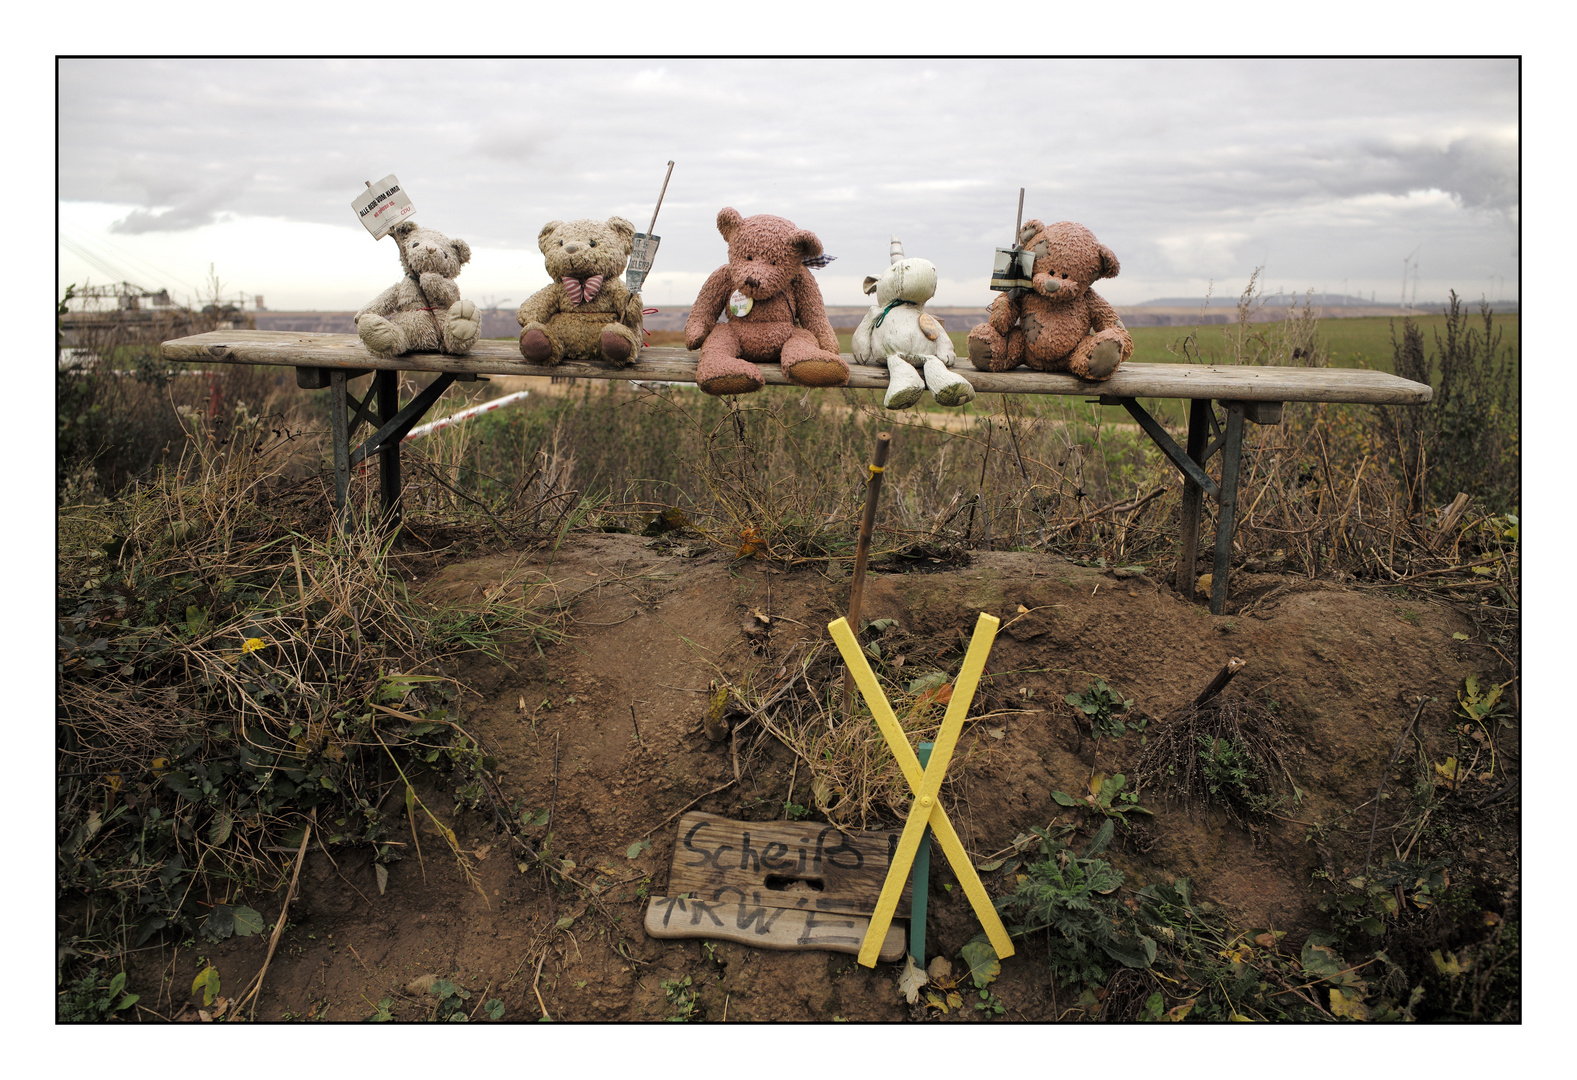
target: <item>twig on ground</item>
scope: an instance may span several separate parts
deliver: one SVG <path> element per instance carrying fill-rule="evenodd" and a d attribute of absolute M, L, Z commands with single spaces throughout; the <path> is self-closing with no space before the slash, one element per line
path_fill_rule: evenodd
<path fill-rule="evenodd" d="M 255 1020 L 257 999 L 265 976 L 285 927 L 291 902 L 296 893 L 297 885 L 306 850 L 316 819 L 316 808 L 312 809 L 310 821 L 304 823 L 304 834 L 297 854 L 295 866 L 281 911 L 271 936 L 265 960 L 256 977 L 248 985 L 249 989 L 235 1005 L 236 1013 L 250 1001 L 250 1018 Z"/>
<path fill-rule="evenodd" d="M 543 1019 L 551 1020 L 551 1017 L 540 994 L 538 987 L 542 967 L 545 960 L 547 949 L 544 947 L 538 962 L 533 982 L 533 992 L 537 998 L 542 1014 Z"/>
<path fill-rule="evenodd" d="M 1389 773 L 1396 763 L 1409 734 L 1413 729 L 1428 699 L 1421 695 L 1417 700 L 1417 708 L 1398 741 L 1392 757 L 1382 774 L 1375 799 L 1375 808 L 1369 843 L 1364 866 L 1364 873 L 1367 874 L 1371 861 L 1381 807 L 1380 802 Z"/>
<path fill-rule="evenodd" d="M 731 780 L 698 797 L 685 805 L 642 834 L 641 838 L 645 838 L 705 799 L 722 791 L 738 782 L 736 778 Z"/>

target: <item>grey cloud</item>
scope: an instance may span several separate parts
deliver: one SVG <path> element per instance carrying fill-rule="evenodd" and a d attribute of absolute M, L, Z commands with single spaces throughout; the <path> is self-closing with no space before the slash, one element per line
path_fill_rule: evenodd
<path fill-rule="evenodd" d="M 150 200 L 153 205 L 162 205 L 173 201 L 174 205 L 166 210 L 156 212 L 146 209 L 138 209 L 110 225 L 110 232 L 130 234 L 154 232 L 174 232 L 195 229 L 214 224 L 245 186 L 245 179 L 211 183 L 188 195 L 179 186 L 164 179 L 156 179 L 144 185 L 150 187 Z"/>
<path fill-rule="evenodd" d="M 833 252 L 862 266 L 879 264 L 895 231 L 952 279 L 982 273 L 996 244 L 1008 241 L 1019 186 L 1028 188 L 1025 217 L 1084 221 L 1123 257 L 1125 278 L 1174 273 L 1165 253 L 1188 249 L 1177 237 L 1246 237 L 1209 249 L 1245 263 L 1272 249 L 1286 215 L 1372 193 L 1399 195 L 1433 187 L 1454 193 L 1465 218 L 1482 209 L 1515 211 L 1517 191 L 1517 66 L 1496 61 L 907 61 L 903 60 L 127 61 L 61 62 L 59 186 L 62 199 L 121 202 L 137 208 L 119 224 L 122 232 L 193 228 L 229 213 L 353 227 L 348 201 L 364 181 L 395 171 L 431 224 L 480 246 L 534 251 L 536 230 L 549 218 L 625 216 L 645 228 L 667 159 L 677 163 L 660 222 L 662 271 L 707 272 L 723 257 L 713 219 L 721 206 L 786 216 L 815 231 Z M 1365 220 L 1327 229 L 1327 237 L 1423 227 L 1406 205 L 1352 209 Z M 244 190 L 207 191 L 215 175 L 250 175 Z M 1025 111 L 1012 95 L 1042 94 L 1057 107 Z M 1343 247 L 1310 229 L 1310 245 Z"/>

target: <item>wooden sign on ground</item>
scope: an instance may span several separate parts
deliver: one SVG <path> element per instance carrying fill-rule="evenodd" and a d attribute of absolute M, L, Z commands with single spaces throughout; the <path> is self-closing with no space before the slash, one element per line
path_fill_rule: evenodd
<path fill-rule="evenodd" d="M 784 950 L 807 949 L 859 953 L 900 838 L 900 831 L 850 832 L 819 822 L 743 822 L 692 811 L 681 817 L 667 896 L 650 898 L 644 930 L 652 938 L 696 937 L 739 942 L 753 947 Z M 906 945 L 902 929 L 888 928 L 879 953 L 883 961 L 901 959 Z M 893 914 L 906 919 L 910 908 L 910 892 L 906 887 Z"/>

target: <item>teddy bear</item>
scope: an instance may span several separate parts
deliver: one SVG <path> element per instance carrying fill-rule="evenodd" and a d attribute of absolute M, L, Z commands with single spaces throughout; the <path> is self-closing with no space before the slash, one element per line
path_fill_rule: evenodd
<path fill-rule="evenodd" d="M 1033 218 L 1021 228 L 1017 244 L 1033 253 L 1032 288 L 999 294 L 991 304 L 988 322 L 975 326 L 968 336 L 969 358 L 977 369 L 997 372 L 1010 370 L 1022 363 L 1037 371 L 1067 371 L 1087 381 L 1106 381 L 1133 352 L 1133 341 L 1112 306 L 1090 289 L 1094 280 L 1117 277 L 1120 267 L 1116 256 L 1084 226 L 1068 221 L 1047 226 Z"/>
<path fill-rule="evenodd" d="M 779 361 L 790 383 L 816 387 L 847 385 L 849 364 L 839 355 L 837 337 L 826 315 L 823 297 L 810 271 L 831 261 L 816 235 L 783 218 L 764 214 L 746 218 L 730 206 L 718 213 L 716 226 L 728 245 L 728 262 L 711 273 L 690 311 L 685 328 L 686 348 L 702 350 L 695 377 L 699 386 L 710 395 L 731 395 L 753 392 L 762 388 L 766 379 L 754 362 Z M 717 321 L 727 307 L 728 322 Z"/>
<path fill-rule="evenodd" d="M 640 295 L 629 290 L 621 277 L 629 259 L 636 230 L 628 220 L 615 216 L 603 221 L 584 219 L 548 222 L 540 229 L 538 242 L 553 282 L 521 303 L 516 318 L 522 328 L 518 345 L 524 358 L 533 364 L 556 365 L 565 359 L 603 360 L 620 367 L 633 365 L 642 338 L 643 314 Z"/>
<path fill-rule="evenodd" d="M 935 295 L 938 274 L 933 263 L 921 258 L 905 258 L 900 240 L 893 235 L 890 245 L 890 265 L 880 277 L 865 277 L 864 293 L 875 294 L 875 301 L 852 337 L 852 354 L 859 363 L 888 367 L 890 379 L 883 406 L 892 409 L 908 409 L 929 387 L 937 403 L 956 407 L 974 399 L 975 391 L 968 381 L 950 370 L 957 358 L 952 342 L 939 320 L 924 310 L 924 304 Z M 924 379 L 916 370 L 923 367 Z"/>
<path fill-rule="evenodd" d="M 355 315 L 358 336 L 375 355 L 391 357 L 414 351 L 438 351 L 454 355 L 466 354 L 479 335 L 481 316 L 475 303 L 462 299 L 454 279 L 471 257 L 470 246 L 463 240 L 451 239 L 437 231 L 406 220 L 394 226 L 388 234 L 395 239 L 405 277 L 385 291 Z"/>

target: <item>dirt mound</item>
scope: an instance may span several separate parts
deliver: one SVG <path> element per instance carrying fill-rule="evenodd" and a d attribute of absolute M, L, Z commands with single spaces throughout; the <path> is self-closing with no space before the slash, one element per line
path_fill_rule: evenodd
<path fill-rule="evenodd" d="M 811 806 L 810 781 L 792 753 L 754 721 L 716 743 L 702 729 L 709 691 L 716 686 L 767 688 L 780 682 L 847 604 L 848 567 L 790 572 L 690 546 L 615 534 L 569 537 L 562 546 L 455 563 L 412 586 L 428 598 L 481 605 L 508 589 L 567 609 L 568 641 L 542 650 L 514 650 L 504 665 L 473 657 L 458 674 L 473 690 L 462 721 L 488 748 L 511 813 L 551 811 L 551 823 L 526 832 L 589 890 L 555 885 L 497 829 L 493 814 L 468 810 L 451 818 L 461 846 L 471 851 L 479 888 L 466 883 L 436 832 L 423 823 L 423 856 L 395 863 L 380 896 L 368 852 L 308 853 L 298 898 L 260 998 L 258 1017 L 367 1018 L 386 998 L 389 1015 L 412 1020 L 435 1012 L 434 997 L 404 989 L 414 977 L 436 973 L 470 992 L 464 1012 L 500 999 L 507 1019 L 739 1019 L 905 1019 L 893 964 L 868 971 L 843 954 L 758 952 L 737 944 L 648 940 L 641 930 L 647 895 L 663 894 L 678 814 L 689 806 L 743 820 L 777 819 L 789 803 Z M 1142 791 L 1154 818 L 1122 834 L 1109 855 L 1134 886 L 1182 877 L 1240 925 L 1303 933 L 1320 922 L 1310 878 L 1345 849 L 1318 840 L 1329 823 L 1352 815 L 1360 864 L 1376 788 L 1420 696 L 1435 698 L 1419 722 L 1420 739 L 1441 740 L 1463 677 L 1495 668 L 1494 651 L 1472 642 L 1473 625 L 1451 609 L 1371 591 L 1272 575 L 1238 574 L 1232 584 L 1241 613 L 1217 618 L 1144 575 L 1077 565 L 1041 553 L 975 553 L 968 567 L 870 576 L 862 616 L 876 624 L 890 675 L 955 669 L 979 611 L 1003 619 L 979 698 L 952 771 L 950 816 L 977 864 L 1066 811 L 1052 793 L 1085 794 L 1091 774 L 1131 770 L 1142 736 L 1097 740 L 1064 699 L 1102 678 L 1141 713 L 1158 719 L 1192 699 L 1231 655 L 1247 662 L 1227 692 L 1269 712 L 1286 734 L 1290 798 L 1245 824 L 1218 810 L 1184 807 Z M 168 956 L 159 1008 L 181 1008 L 199 950 L 237 987 L 256 972 L 267 943 L 260 937 Z M 1007 963 L 995 988 L 1010 1019 L 1053 1019 L 1059 1014 L 1051 980 L 1028 947 Z M 933 860 L 928 949 L 953 956 L 980 928 L 942 859 Z M 983 874 L 993 895 L 1013 890 L 1010 867 Z M 252 898 L 272 919 L 280 897 Z"/>

